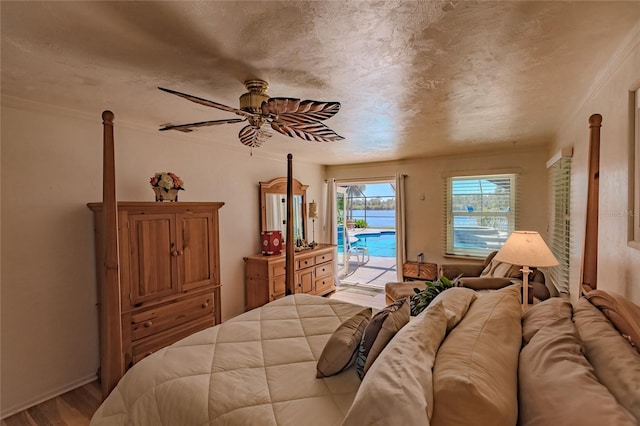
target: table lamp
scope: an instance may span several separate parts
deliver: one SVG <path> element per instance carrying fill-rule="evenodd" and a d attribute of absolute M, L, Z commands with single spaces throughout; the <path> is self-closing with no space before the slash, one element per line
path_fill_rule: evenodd
<path fill-rule="evenodd" d="M 312 219 L 312 230 L 313 240 L 310 245 L 314 248 L 316 244 L 315 239 L 315 221 L 318 217 L 317 204 L 314 200 L 309 205 L 308 213 L 308 217 Z"/>
<path fill-rule="evenodd" d="M 530 267 L 548 267 L 557 266 L 559 263 L 538 232 L 532 231 L 513 231 L 495 257 L 496 261 L 522 266 L 523 278 L 523 304 L 525 311 L 528 306 L 528 276 L 531 271 Z"/>

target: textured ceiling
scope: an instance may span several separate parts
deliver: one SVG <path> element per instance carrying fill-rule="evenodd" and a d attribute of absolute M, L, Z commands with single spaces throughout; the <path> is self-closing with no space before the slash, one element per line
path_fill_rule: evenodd
<path fill-rule="evenodd" d="M 568 116 L 582 102 L 601 71 L 636 30 L 640 20 L 640 2 L 543 2 L 511 1 L 489 2 L 439 1 L 179 2 L 1 2 L 1 94 L 96 114 L 107 108 L 116 112 L 116 119 L 154 130 L 167 123 L 177 124 L 237 117 L 230 113 L 201 106 L 157 90 L 159 85 L 238 108 L 238 97 L 246 91 L 242 81 L 256 77 L 269 81 L 269 95 L 341 102 L 342 111 L 324 123 L 346 139 L 338 142 L 317 143 L 275 135 L 259 149 L 277 155 L 292 152 L 296 158 L 325 165 L 388 160 L 523 145 L 547 143 Z M 244 124 L 230 124 L 199 129 L 180 138 L 192 138 L 249 150 L 238 142 L 237 134 Z"/>

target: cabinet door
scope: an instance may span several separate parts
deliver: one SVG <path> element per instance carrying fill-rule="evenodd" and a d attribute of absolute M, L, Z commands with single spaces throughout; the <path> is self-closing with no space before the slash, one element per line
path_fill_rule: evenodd
<path fill-rule="evenodd" d="M 297 271 L 295 274 L 296 286 L 295 293 L 310 293 L 314 291 L 314 268 L 307 268 Z"/>
<path fill-rule="evenodd" d="M 152 299 L 172 294 L 178 292 L 175 262 L 176 254 L 175 239 L 175 223 L 173 214 L 141 214 L 129 216 L 130 284 L 130 300 L 133 305 Z"/>
<path fill-rule="evenodd" d="M 214 267 L 215 251 L 213 228 L 213 215 L 209 213 L 185 213 L 176 215 L 177 233 L 177 260 L 179 287 L 181 291 L 186 291 L 194 288 L 217 283 L 217 279 L 214 275 L 217 268 Z"/>

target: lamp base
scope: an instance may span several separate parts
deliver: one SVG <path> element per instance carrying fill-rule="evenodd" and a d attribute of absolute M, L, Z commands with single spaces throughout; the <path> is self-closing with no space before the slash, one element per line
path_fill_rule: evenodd
<path fill-rule="evenodd" d="M 528 277 L 531 270 L 528 266 L 524 266 L 519 270 L 523 272 L 523 278 L 522 299 L 523 311 L 527 310 L 529 306 L 529 299 L 528 292 L 529 288 L 528 281 Z"/>

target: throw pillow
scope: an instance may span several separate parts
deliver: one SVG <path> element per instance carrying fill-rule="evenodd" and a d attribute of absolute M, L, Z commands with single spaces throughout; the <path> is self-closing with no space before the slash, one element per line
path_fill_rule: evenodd
<path fill-rule="evenodd" d="M 389 305 L 374 315 L 364 331 L 358 350 L 356 361 L 356 369 L 358 376 L 362 379 L 377 357 L 387 344 L 402 327 L 409 322 L 410 314 L 410 305 L 409 298 L 403 298 Z"/>
<path fill-rule="evenodd" d="M 372 312 L 371 308 L 364 309 L 342 323 L 330 337 L 321 354 L 317 364 L 317 373 L 316 377 L 320 378 L 335 375 L 348 368 L 354 362 L 357 349 L 364 331 L 371 318 Z"/>
<path fill-rule="evenodd" d="M 481 271 L 480 277 L 515 278 L 522 278 L 521 267 L 502 262 L 495 259 L 492 259 L 490 263 L 486 266 L 482 272 Z"/>
<path fill-rule="evenodd" d="M 640 353 L 640 308 L 620 295 L 612 292 L 607 292 L 600 290 L 592 290 L 584 296 L 595 306 L 600 309 L 607 318 L 613 325 L 635 348 Z"/>

